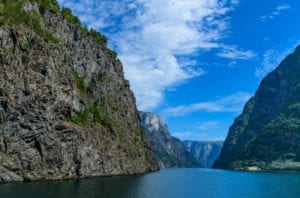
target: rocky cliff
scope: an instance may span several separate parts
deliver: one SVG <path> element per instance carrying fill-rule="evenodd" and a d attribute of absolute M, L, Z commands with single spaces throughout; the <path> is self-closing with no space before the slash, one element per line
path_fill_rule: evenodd
<path fill-rule="evenodd" d="M 144 112 L 140 112 L 142 127 L 144 129 L 146 138 L 153 150 L 155 154 L 161 168 L 174 167 L 199 167 L 200 165 L 193 157 L 190 153 L 185 150 L 184 146 L 180 140 L 170 135 L 167 125 L 164 122 L 159 116 L 153 113 Z"/>
<path fill-rule="evenodd" d="M 214 167 L 219 168 L 244 169 L 249 170 L 300 170 L 300 46 L 295 51 L 295 52 L 286 57 L 277 68 L 263 79 L 256 93 L 246 104 L 242 114 L 235 120 L 233 125 L 231 126 L 219 159 L 215 162 Z"/>
<path fill-rule="evenodd" d="M 130 90 L 128 81 L 124 79 L 122 65 L 115 53 L 106 47 L 106 37 L 96 32 L 82 27 L 78 18 L 73 16 L 69 9 L 60 9 L 55 0 L 0 0 L 0 182 L 74 178 L 109 175 L 121 175 L 142 173 L 158 169 L 153 153 L 145 141 L 140 125 L 138 112 L 136 108 L 134 96 Z"/>
<path fill-rule="evenodd" d="M 219 142 L 197 141 L 183 141 L 183 143 L 187 151 L 191 153 L 193 155 L 194 159 L 198 161 L 203 167 L 207 167 L 208 168 L 212 166 L 215 161 L 219 156 L 222 148 L 223 142 L 219 141 Z"/>

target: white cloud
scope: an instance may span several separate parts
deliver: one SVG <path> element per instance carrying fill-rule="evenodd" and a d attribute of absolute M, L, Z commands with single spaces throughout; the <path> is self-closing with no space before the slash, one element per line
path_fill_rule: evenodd
<path fill-rule="evenodd" d="M 241 49 L 236 46 L 224 46 L 221 52 L 220 51 L 217 55 L 220 57 L 226 58 L 234 60 L 239 60 L 237 59 L 243 60 L 247 60 L 251 59 L 257 55 L 252 51 L 250 50 L 245 50 Z"/>
<path fill-rule="evenodd" d="M 210 129 L 214 129 L 218 127 L 220 123 L 217 121 L 207 121 L 209 122 L 204 122 L 200 124 L 197 128 L 197 129 L 201 131 L 205 131 Z"/>
<path fill-rule="evenodd" d="M 180 139 L 181 140 L 186 140 L 203 141 L 207 141 L 205 140 L 214 141 L 220 141 L 224 140 L 224 137 L 214 136 L 212 136 L 212 134 L 201 133 L 186 131 L 188 132 L 177 132 L 172 134 L 172 136 L 174 136 Z"/>
<path fill-rule="evenodd" d="M 172 134 L 172 136 L 174 136 L 180 139 L 181 140 L 199 140 L 205 137 L 205 134 L 201 134 L 193 132 L 189 132 L 189 131 L 187 132 L 177 132 Z"/>
<path fill-rule="evenodd" d="M 223 34 L 227 28 L 229 19 L 224 16 L 239 2 L 236 0 L 148 0 L 124 0 L 120 1 L 108 0 L 104 1 L 90 0 L 60 0 L 60 4 L 66 7 L 70 7 L 81 20 L 90 27 L 92 27 L 108 33 L 111 45 L 117 50 L 119 57 L 124 64 L 125 75 L 129 80 L 132 88 L 136 96 L 139 109 L 144 110 L 149 110 L 158 106 L 164 97 L 163 94 L 166 89 L 197 76 L 203 75 L 204 72 L 196 63 L 190 64 L 192 60 L 184 64 L 178 57 L 187 56 L 195 52 L 200 49 L 209 49 L 219 47 L 218 41 L 224 36 Z"/>
<path fill-rule="evenodd" d="M 177 107 L 168 108 L 164 110 L 163 109 L 163 113 L 166 117 L 170 117 L 183 116 L 190 113 L 202 111 L 203 112 L 241 112 L 242 109 L 246 101 L 250 98 L 252 94 L 243 92 L 240 92 L 212 101 L 201 102 L 194 104 L 177 106 Z"/>
<path fill-rule="evenodd" d="M 261 78 L 265 77 L 268 73 L 275 69 L 284 59 L 287 55 L 293 52 L 293 51 L 299 43 L 300 41 L 296 42 L 295 41 L 296 45 L 294 43 L 292 46 L 285 49 L 276 49 L 276 48 L 268 50 L 263 54 L 263 60 L 261 66 L 256 68 L 255 71 L 255 73 L 256 77 Z"/>
<path fill-rule="evenodd" d="M 291 8 L 291 6 L 287 4 L 283 4 L 278 6 L 275 8 L 275 10 L 268 14 L 264 16 L 261 16 L 260 19 L 262 22 L 266 22 L 267 21 L 272 20 L 282 13 L 283 12 Z"/>
<path fill-rule="evenodd" d="M 262 67 L 256 68 L 255 73 L 255 74 L 258 78 L 262 78 L 267 74 L 273 70 L 279 63 L 283 57 L 283 55 L 280 55 L 280 53 L 272 49 L 267 51 L 263 54 L 263 58 Z"/>

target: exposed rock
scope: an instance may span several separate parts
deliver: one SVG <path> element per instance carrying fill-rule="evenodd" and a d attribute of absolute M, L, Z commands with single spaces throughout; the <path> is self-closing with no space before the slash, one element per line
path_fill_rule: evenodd
<path fill-rule="evenodd" d="M 300 46 L 295 51 L 295 52 L 285 58 L 278 68 L 277 68 L 263 79 L 256 93 L 246 104 L 243 113 L 238 117 L 230 128 L 229 133 L 219 158 L 213 166 L 217 168 L 224 168 L 248 170 L 252 167 L 256 167 L 259 170 L 300 170 Z"/>
<path fill-rule="evenodd" d="M 5 10 L 0 9 L 0 132 L 0 181 L 5 182 L 11 181 L 77 178 L 96 176 L 134 174 L 157 170 L 157 164 L 153 154 L 143 137 L 133 94 L 130 90 L 128 82 L 124 77 L 121 63 L 116 57 L 115 53 L 106 48 L 104 37 L 97 33 L 89 31 L 81 27 L 72 15 L 63 14 L 57 7 L 56 1 L 50 1 L 45 5 L 36 2 L 46 2 L 36 0 L 18 4 L 18 1 L 1 1 L 0 8 L 6 2 L 12 5 L 5 5 Z"/>
<path fill-rule="evenodd" d="M 163 121 L 159 116 L 153 113 L 144 112 L 140 112 L 141 122 L 144 129 L 146 138 L 149 143 L 153 149 L 157 159 L 161 168 L 174 167 L 199 167 L 200 165 L 193 157 L 189 152 L 185 150 L 184 146 L 180 140 L 170 135 L 167 125 Z"/>
<path fill-rule="evenodd" d="M 189 151 L 198 162 L 204 167 L 211 167 L 215 161 L 219 156 L 222 148 L 223 142 L 219 141 L 218 142 L 200 141 L 183 141 L 183 143 L 187 151 Z"/>

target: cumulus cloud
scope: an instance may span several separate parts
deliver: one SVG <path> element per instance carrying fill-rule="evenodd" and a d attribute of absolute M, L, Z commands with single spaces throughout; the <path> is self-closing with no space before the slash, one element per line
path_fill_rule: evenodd
<path fill-rule="evenodd" d="M 195 112 L 201 112 L 199 111 L 206 112 L 241 112 L 242 109 L 246 101 L 250 98 L 252 94 L 243 92 L 239 92 L 229 96 L 223 97 L 214 101 L 208 101 L 187 105 L 182 105 L 175 107 L 168 108 L 164 110 L 163 109 L 163 114 L 167 117 L 173 117 L 182 116 Z"/>
<path fill-rule="evenodd" d="M 268 14 L 264 16 L 261 16 L 260 19 L 262 22 L 266 22 L 270 20 L 273 20 L 274 19 L 285 11 L 291 8 L 291 6 L 287 4 L 283 4 L 278 6 L 274 9 L 276 10 L 274 10 Z"/>
<path fill-rule="evenodd" d="M 59 0 L 62 6 L 69 7 L 79 16 L 82 21 L 90 27 L 98 29 L 107 34 L 110 39 L 110 44 L 118 53 L 120 58 L 124 65 L 124 69 L 126 77 L 129 81 L 137 99 L 138 108 L 142 110 L 150 110 L 158 106 L 163 100 L 164 96 L 163 94 L 166 89 L 190 79 L 204 74 L 204 71 L 196 63 L 190 64 L 194 60 L 189 60 L 189 55 L 202 49 L 208 50 L 214 48 L 224 48 L 218 42 L 222 38 L 228 27 L 229 18 L 225 15 L 233 9 L 239 0 L 124 0 L 120 1 L 110 0 L 98 1 L 100 0 Z M 220 53 L 222 57 L 231 58 L 244 59 L 252 55 L 251 52 L 245 52 L 227 48 L 224 53 Z M 181 61 L 184 56 L 185 62 Z"/>

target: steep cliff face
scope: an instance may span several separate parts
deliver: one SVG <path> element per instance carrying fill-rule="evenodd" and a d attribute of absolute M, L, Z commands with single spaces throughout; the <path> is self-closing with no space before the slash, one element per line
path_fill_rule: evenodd
<path fill-rule="evenodd" d="M 155 158 L 143 137 L 140 126 L 139 116 L 135 103 L 135 98 L 130 90 L 128 81 L 124 79 L 121 61 L 116 58 L 116 54 L 106 47 L 106 39 L 99 33 L 82 28 L 78 19 L 72 15 L 69 9 L 60 9 L 55 0 L 38 0 L 24 1 L 0 0 L 0 7 L 0 171 L 0 182 L 15 181 L 72 178 L 76 178 L 96 176 L 133 174 L 156 170 L 157 166 Z"/>
<path fill-rule="evenodd" d="M 161 168 L 174 167 L 199 167 L 200 165 L 193 157 L 190 153 L 185 150 L 184 146 L 180 140 L 170 135 L 167 125 L 163 121 L 159 116 L 153 113 L 144 112 L 140 112 L 142 127 L 144 129 L 146 138 L 150 145 L 152 147 Z"/>
<path fill-rule="evenodd" d="M 208 168 L 212 166 L 215 161 L 219 156 L 222 148 L 223 142 L 216 142 L 198 141 L 183 141 L 183 143 L 187 151 L 191 153 L 193 155 L 194 159 L 198 161 L 203 167 L 207 167 Z"/>
<path fill-rule="evenodd" d="M 242 114 L 236 119 L 230 130 L 219 159 L 215 162 L 214 167 L 221 168 L 244 169 L 256 169 L 279 170 L 300 170 L 300 47 L 298 47 L 293 54 L 287 56 L 279 66 L 279 67 L 265 77 L 262 81 L 255 95 L 247 103 Z"/>

